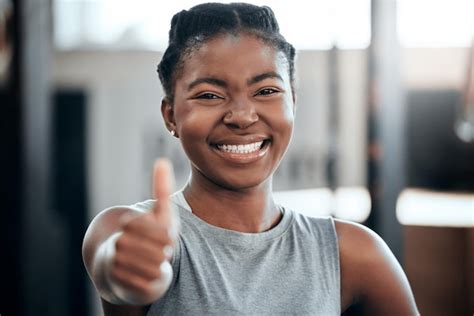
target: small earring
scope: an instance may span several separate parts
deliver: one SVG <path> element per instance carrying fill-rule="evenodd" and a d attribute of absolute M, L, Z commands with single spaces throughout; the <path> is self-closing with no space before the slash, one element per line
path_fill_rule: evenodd
<path fill-rule="evenodd" d="M 170 133 L 173 137 L 174 136 L 176 135 L 176 132 L 173 130 L 171 130 Z"/>

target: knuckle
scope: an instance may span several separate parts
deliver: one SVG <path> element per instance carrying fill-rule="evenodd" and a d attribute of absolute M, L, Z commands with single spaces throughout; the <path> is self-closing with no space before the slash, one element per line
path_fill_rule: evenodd
<path fill-rule="evenodd" d="M 120 251 L 126 248 L 126 247 L 128 243 L 126 240 L 126 239 L 122 234 L 122 236 L 118 238 L 115 244 L 115 247 L 116 251 Z"/>
<path fill-rule="evenodd" d="M 124 221 L 123 225 L 123 229 L 126 230 L 131 230 L 135 229 L 135 227 L 140 225 L 143 221 L 146 215 L 147 214 L 142 214 L 138 215 L 134 215 L 129 217 Z"/>
<path fill-rule="evenodd" d="M 117 281 L 122 282 L 124 281 L 121 271 L 116 267 L 111 267 L 109 274 L 112 279 Z"/>
<path fill-rule="evenodd" d="M 120 222 L 123 227 L 125 227 L 134 222 L 139 215 L 131 213 L 132 212 L 128 212 L 124 214 L 123 214 L 120 219 Z"/>
<path fill-rule="evenodd" d="M 122 226 L 122 230 L 125 232 L 128 232 L 133 231 L 136 225 L 136 218 L 134 218 L 129 220 Z"/>
<path fill-rule="evenodd" d="M 125 256 L 121 255 L 122 254 L 117 254 L 114 259 L 114 265 L 117 267 L 122 267 L 126 266 L 128 261 Z"/>
<path fill-rule="evenodd" d="M 161 275 L 159 271 L 159 269 L 154 269 L 148 273 L 149 275 L 149 280 L 152 281 L 153 281 L 159 278 Z"/>

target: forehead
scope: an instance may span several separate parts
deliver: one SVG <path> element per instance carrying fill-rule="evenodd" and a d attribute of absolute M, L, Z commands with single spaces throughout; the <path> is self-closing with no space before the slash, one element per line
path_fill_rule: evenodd
<path fill-rule="evenodd" d="M 200 45 L 198 49 L 189 54 L 183 61 L 180 73 L 176 80 L 192 80 L 197 77 L 205 75 L 222 77 L 223 79 L 230 78 L 240 78 L 244 79 L 259 73 L 272 71 L 281 75 L 285 80 L 289 80 L 288 65 L 285 55 L 281 52 L 276 50 L 269 44 L 253 35 L 240 34 L 236 35 L 226 34 L 212 38 Z"/>

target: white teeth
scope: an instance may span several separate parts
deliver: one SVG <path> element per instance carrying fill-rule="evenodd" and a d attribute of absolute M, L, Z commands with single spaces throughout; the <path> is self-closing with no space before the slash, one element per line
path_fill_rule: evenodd
<path fill-rule="evenodd" d="M 263 143 L 263 141 L 259 141 L 254 143 L 242 145 L 218 145 L 217 147 L 221 150 L 227 152 L 243 154 L 244 153 L 249 153 L 254 152 L 260 149 L 260 148 Z"/>

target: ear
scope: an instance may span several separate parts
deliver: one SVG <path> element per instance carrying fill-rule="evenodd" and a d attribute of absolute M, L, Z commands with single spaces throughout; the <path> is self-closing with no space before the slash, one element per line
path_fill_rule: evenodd
<path fill-rule="evenodd" d="M 177 131 L 176 128 L 177 128 L 174 115 L 174 108 L 172 104 L 167 98 L 163 98 L 161 104 L 161 111 L 164 122 L 166 127 L 170 133 L 176 137 L 178 137 Z"/>

